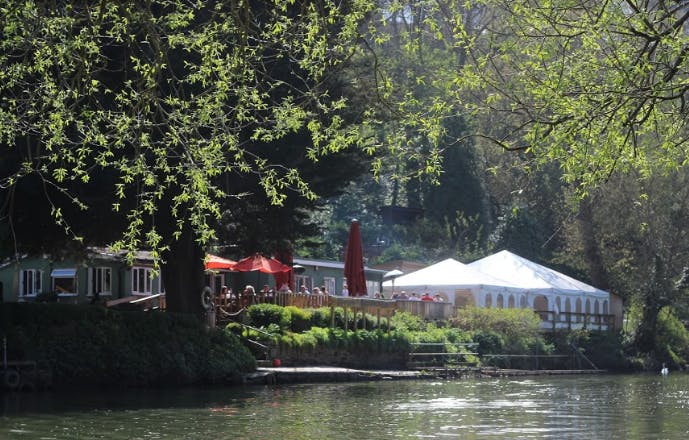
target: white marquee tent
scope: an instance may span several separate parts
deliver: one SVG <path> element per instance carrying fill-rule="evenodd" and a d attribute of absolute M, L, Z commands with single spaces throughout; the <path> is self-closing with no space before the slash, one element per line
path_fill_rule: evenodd
<path fill-rule="evenodd" d="M 596 288 L 559 272 L 504 250 L 467 265 L 485 274 L 499 277 L 534 293 L 553 294 L 585 295 L 600 298 L 609 298 L 608 292 Z"/>
<path fill-rule="evenodd" d="M 394 284 L 392 280 L 383 282 L 383 290 L 389 298 L 394 285 L 395 294 L 403 290 L 410 294 L 414 292 L 420 295 L 426 291 L 432 295 L 437 293 L 456 305 L 460 305 L 459 297 L 467 299 L 469 292 L 473 298 L 472 303 L 476 305 L 482 305 L 480 300 L 487 291 L 494 295 L 512 293 L 516 293 L 522 290 L 512 283 L 481 272 L 456 260 L 450 258 L 427 267 L 398 277 L 394 280 Z"/>
<path fill-rule="evenodd" d="M 520 307 L 525 306 L 544 313 L 543 318 L 556 327 L 576 328 L 583 326 L 583 321 L 592 316 L 594 325 L 598 324 L 601 329 L 607 328 L 607 322 L 596 321 L 600 315 L 608 315 L 614 313 L 611 295 L 607 292 L 589 285 L 573 278 L 514 254 L 507 251 L 502 251 L 469 264 L 468 266 L 487 274 L 500 277 L 525 289 L 525 296 L 520 295 Z"/>

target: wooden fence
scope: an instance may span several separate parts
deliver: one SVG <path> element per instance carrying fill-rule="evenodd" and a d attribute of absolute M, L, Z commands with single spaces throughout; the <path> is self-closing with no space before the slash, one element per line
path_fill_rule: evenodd
<path fill-rule="evenodd" d="M 537 311 L 536 313 L 541 317 L 541 329 L 550 330 L 566 329 L 570 330 L 575 329 L 585 329 L 602 331 L 609 330 L 615 330 L 615 315 L 609 314 L 597 314 L 573 312 L 561 312 L 557 313 L 553 311 Z"/>
<path fill-rule="evenodd" d="M 220 306 L 225 312 L 234 313 L 253 304 L 269 303 L 283 306 L 293 306 L 301 308 L 340 307 L 344 309 L 346 323 L 351 319 L 356 323 L 358 317 L 366 314 L 376 316 L 379 325 L 381 318 L 389 318 L 397 311 L 404 311 L 421 317 L 426 320 L 440 320 L 452 318 L 454 311 L 453 304 L 421 301 L 393 300 L 376 299 L 365 297 L 346 297 L 319 295 L 307 295 L 299 293 L 287 293 L 279 292 L 274 294 L 257 294 L 250 297 L 237 297 L 227 298 L 221 302 L 216 301 L 216 305 Z"/>

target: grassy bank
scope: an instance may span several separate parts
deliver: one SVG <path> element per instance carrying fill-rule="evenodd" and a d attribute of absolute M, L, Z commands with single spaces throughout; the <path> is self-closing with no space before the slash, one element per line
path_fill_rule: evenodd
<path fill-rule="evenodd" d="M 224 330 L 208 330 L 193 317 L 159 312 L 119 312 L 96 306 L 82 306 L 47 303 L 0 303 L 0 337 L 6 336 L 8 360 L 32 360 L 46 362 L 52 369 L 55 385 L 156 386 L 219 383 L 228 383 L 238 380 L 242 373 L 255 369 L 255 360 L 234 334 Z"/>

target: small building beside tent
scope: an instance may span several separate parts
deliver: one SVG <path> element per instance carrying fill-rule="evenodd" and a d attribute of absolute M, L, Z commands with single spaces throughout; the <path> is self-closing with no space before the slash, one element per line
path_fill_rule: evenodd
<path fill-rule="evenodd" d="M 294 264 L 303 267 L 303 271 L 299 274 L 295 274 L 295 287 L 298 291 L 300 285 L 305 285 L 311 293 L 314 287 L 320 287 L 324 285 L 329 295 L 342 296 L 343 287 L 346 282 L 344 271 L 344 262 L 326 260 L 322 260 L 299 258 L 294 258 Z M 382 278 L 386 271 L 378 269 L 373 269 L 365 266 L 364 269 L 368 294 L 371 298 L 375 293 L 381 291 Z"/>

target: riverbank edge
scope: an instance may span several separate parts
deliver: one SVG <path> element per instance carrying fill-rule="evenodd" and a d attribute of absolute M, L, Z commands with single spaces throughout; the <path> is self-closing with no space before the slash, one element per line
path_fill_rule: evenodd
<path fill-rule="evenodd" d="M 608 373 L 608 370 L 529 370 L 499 369 L 487 367 L 466 368 L 460 369 L 412 370 L 363 370 L 338 367 L 318 366 L 310 367 L 260 367 L 254 372 L 244 375 L 242 382 L 249 385 L 274 385 L 289 384 L 335 382 L 377 381 L 384 380 L 417 380 L 508 377 L 598 374 Z"/>

